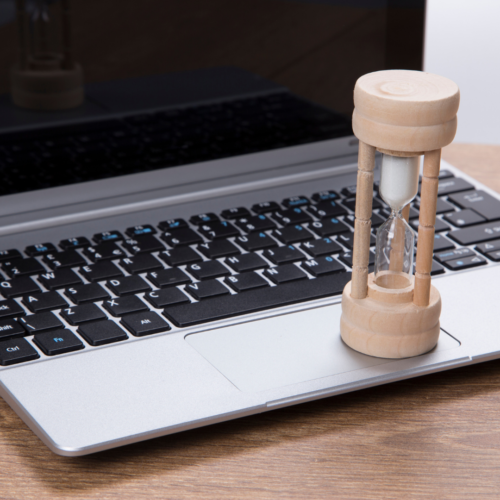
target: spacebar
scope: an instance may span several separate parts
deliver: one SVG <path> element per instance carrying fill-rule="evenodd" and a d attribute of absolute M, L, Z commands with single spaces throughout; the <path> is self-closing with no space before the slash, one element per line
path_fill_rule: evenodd
<path fill-rule="evenodd" d="M 252 290 L 237 294 L 211 298 L 200 302 L 179 305 L 166 308 L 163 314 L 178 327 L 185 327 L 235 316 L 293 304 L 309 300 L 317 299 L 342 293 L 344 287 L 351 278 L 351 272 L 342 273 L 329 275 L 312 279 L 281 284 L 275 287 Z"/>

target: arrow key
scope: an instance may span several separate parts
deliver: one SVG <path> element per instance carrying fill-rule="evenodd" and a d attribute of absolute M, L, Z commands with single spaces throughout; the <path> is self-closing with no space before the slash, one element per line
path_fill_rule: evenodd
<path fill-rule="evenodd" d="M 442 262 L 445 266 L 452 270 L 459 270 L 466 269 L 478 266 L 485 265 L 487 262 L 483 257 L 475 255 L 477 256 L 473 256 Z"/>

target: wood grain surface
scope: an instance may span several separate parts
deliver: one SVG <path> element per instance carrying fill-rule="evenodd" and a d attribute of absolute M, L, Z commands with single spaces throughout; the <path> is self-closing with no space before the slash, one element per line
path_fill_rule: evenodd
<path fill-rule="evenodd" d="M 5 403 L 0 399 L 0 499 L 6 499 L 233 499 L 237 498 L 364 499 L 401 499 L 414 498 L 447 499 L 500 498 L 500 364 L 499 360 L 330 398 L 149 441 L 81 458 L 65 458 L 54 455 L 40 442 Z M 500 190 L 500 177 L 495 170 L 500 164 L 500 147 L 457 145 L 444 149 L 443 156 L 490 186 Z"/>

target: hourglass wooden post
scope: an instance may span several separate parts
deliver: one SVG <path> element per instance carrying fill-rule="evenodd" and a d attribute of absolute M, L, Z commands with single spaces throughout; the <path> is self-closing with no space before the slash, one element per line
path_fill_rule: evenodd
<path fill-rule="evenodd" d="M 360 141 L 355 221 L 352 281 L 345 286 L 342 299 L 341 334 L 345 343 L 357 351 L 373 356 L 389 358 L 401 358 L 419 355 L 428 351 L 436 345 L 440 330 L 441 299 L 438 291 L 431 283 L 431 273 L 441 148 L 452 142 L 456 132 L 459 90 L 456 84 L 444 77 L 416 71 L 394 70 L 371 73 L 362 77 L 357 81 L 354 92 L 353 131 Z M 380 195 L 391 208 L 391 217 L 378 229 L 375 273 L 368 274 L 373 186 L 373 174 L 376 150 L 382 153 Z M 413 278 L 413 232 L 407 223 L 410 203 L 418 191 L 419 158 L 424 154 L 424 165 L 421 192 L 416 271 Z"/>

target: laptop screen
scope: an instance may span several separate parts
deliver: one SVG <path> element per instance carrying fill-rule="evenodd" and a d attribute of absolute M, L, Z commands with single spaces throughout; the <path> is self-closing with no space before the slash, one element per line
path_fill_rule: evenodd
<path fill-rule="evenodd" d="M 425 0 L 184 0 L 180 2 L 160 0 L 102 0 L 95 2 L 72 0 L 69 14 L 66 1 L 27 1 L 15 21 L 14 0 L 0 0 L 0 36 L 2 51 L 0 82 L 0 168 L 4 181 L 0 187 L 0 194 L 9 194 L 283 148 L 351 135 L 352 92 L 356 79 L 365 73 L 386 69 L 421 69 L 422 63 Z M 81 65 L 85 87 L 85 101 L 74 109 L 35 110 L 37 95 L 31 101 L 18 89 L 18 107 L 11 102 L 11 67 L 24 57 L 24 70 L 35 72 L 45 68 L 44 57 L 66 57 L 67 40 L 71 39 L 71 66 Z"/>

